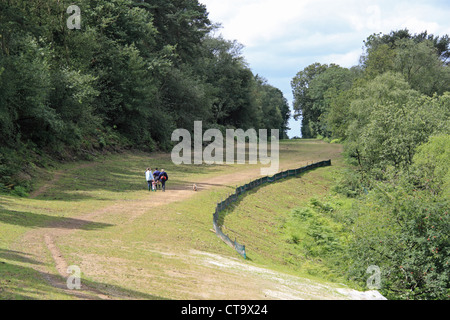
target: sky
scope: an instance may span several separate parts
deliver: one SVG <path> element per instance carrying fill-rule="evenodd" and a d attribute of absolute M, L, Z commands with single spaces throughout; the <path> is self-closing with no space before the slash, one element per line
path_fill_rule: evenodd
<path fill-rule="evenodd" d="M 334 63 L 349 68 L 358 64 L 366 38 L 375 33 L 389 33 L 394 30 L 407 29 L 414 34 L 426 31 L 437 36 L 450 35 L 450 0 L 417 1 L 377 0 L 217 0 L 198 0 L 206 6 L 210 20 L 221 25 L 220 29 L 216 31 L 216 35 L 221 35 L 228 40 L 235 40 L 244 46 L 242 54 L 253 72 L 267 79 L 269 84 L 280 89 L 292 108 L 293 97 L 290 83 L 297 73 L 315 62 L 326 64 Z M 300 136 L 300 122 L 291 120 L 289 137 Z"/>

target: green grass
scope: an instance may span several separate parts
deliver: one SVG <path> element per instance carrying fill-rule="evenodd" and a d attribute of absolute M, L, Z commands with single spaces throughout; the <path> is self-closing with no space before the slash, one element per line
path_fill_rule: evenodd
<path fill-rule="evenodd" d="M 198 278 L 204 270 L 191 264 L 189 253 L 193 250 L 219 254 L 240 259 L 239 255 L 231 248 L 226 245 L 212 232 L 212 216 L 216 203 L 234 191 L 235 185 L 216 186 L 212 189 L 196 193 L 184 200 L 157 207 L 141 208 L 142 212 L 134 216 L 128 206 L 139 207 L 140 200 L 152 197 L 162 197 L 163 193 L 148 193 L 144 179 L 145 167 L 157 167 L 166 169 L 170 177 L 166 194 L 170 196 L 170 190 L 188 188 L 193 183 L 224 175 L 241 173 L 260 166 L 238 165 L 191 165 L 175 166 L 171 161 L 169 154 L 148 154 L 135 152 L 102 157 L 93 162 L 70 163 L 59 166 L 54 172 L 44 172 L 42 180 L 36 181 L 34 191 L 47 184 L 48 188 L 34 199 L 4 196 L 0 200 L 0 299 L 69 299 L 73 298 L 49 285 L 33 267 L 38 261 L 25 252 L 27 248 L 13 250 L 27 232 L 45 227 L 52 223 L 64 222 L 100 210 L 114 206 L 114 210 L 106 211 L 82 227 L 59 239 L 57 245 L 69 265 L 79 265 L 83 273 L 83 279 L 95 287 L 121 293 L 122 298 L 131 297 L 149 299 L 171 298 L 180 299 L 193 297 L 186 285 L 198 286 Z M 318 169 L 297 178 L 293 178 L 261 188 L 242 198 L 225 221 L 226 231 L 236 237 L 239 242 L 246 245 L 249 262 L 289 273 L 311 275 L 308 271 L 308 258 L 289 241 L 289 228 L 295 227 L 290 220 L 290 213 L 293 209 L 307 205 L 312 197 L 320 198 L 327 195 L 334 178 L 335 167 Z M 316 161 L 332 159 L 335 166 L 340 164 L 341 147 L 312 140 L 282 142 L 280 148 L 280 170 L 292 169 Z M 48 251 L 43 259 L 46 269 L 55 272 Z M 58 173 L 58 179 L 51 180 Z"/>
<path fill-rule="evenodd" d="M 292 271 L 305 276 L 317 275 L 328 276 L 319 253 L 314 253 L 321 247 L 317 245 L 317 239 L 312 240 L 312 227 L 317 228 L 316 232 L 330 229 L 330 236 L 339 226 L 330 219 L 317 215 L 311 208 L 311 199 L 323 199 L 329 195 L 331 186 L 334 182 L 333 175 L 338 168 L 334 167 L 316 169 L 300 176 L 264 186 L 242 197 L 227 213 L 225 220 L 225 229 L 232 238 L 236 237 L 240 243 L 245 244 L 248 258 L 257 263 L 262 264 L 285 271 Z"/>

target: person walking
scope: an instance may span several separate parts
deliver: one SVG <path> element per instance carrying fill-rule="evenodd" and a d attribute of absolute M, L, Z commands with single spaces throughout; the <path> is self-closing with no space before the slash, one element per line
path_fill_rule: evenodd
<path fill-rule="evenodd" d="M 157 167 L 153 173 L 154 181 L 155 191 L 157 190 L 158 186 L 158 182 L 161 182 L 159 181 L 160 173 L 160 172 Z"/>
<path fill-rule="evenodd" d="M 161 171 L 159 177 L 160 182 L 161 180 L 162 187 L 162 191 L 165 192 L 165 184 L 168 180 L 168 176 L 164 169 L 161 169 Z"/>
<path fill-rule="evenodd" d="M 148 189 L 149 191 L 154 190 L 154 185 L 153 183 L 154 179 L 153 174 L 151 170 L 151 168 L 147 168 L 146 173 L 145 171 L 146 180 L 148 184 Z"/>

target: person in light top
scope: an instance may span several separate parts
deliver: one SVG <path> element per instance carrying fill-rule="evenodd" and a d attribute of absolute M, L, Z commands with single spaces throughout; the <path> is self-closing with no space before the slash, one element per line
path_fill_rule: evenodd
<path fill-rule="evenodd" d="M 153 174 L 151 170 L 151 168 L 147 168 L 147 169 L 145 173 L 146 180 L 148 184 L 148 189 L 149 191 L 153 191 L 154 190 L 154 186 L 153 181 L 154 183 L 154 178 Z"/>

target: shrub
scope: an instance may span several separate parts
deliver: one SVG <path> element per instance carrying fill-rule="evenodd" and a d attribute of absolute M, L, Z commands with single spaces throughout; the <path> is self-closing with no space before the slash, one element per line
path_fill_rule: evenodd
<path fill-rule="evenodd" d="M 337 183 L 332 187 L 333 191 L 346 196 L 350 198 L 355 198 L 361 195 L 365 194 L 370 187 L 370 182 L 363 176 L 362 172 L 358 172 L 350 169 L 347 169 L 342 171 L 339 175 Z"/>
<path fill-rule="evenodd" d="M 22 197 L 28 197 L 29 195 L 26 188 L 21 186 L 15 186 L 13 190 L 11 192 L 12 195 Z"/>
<path fill-rule="evenodd" d="M 9 189 L 2 183 L 0 183 L 0 194 L 5 194 L 9 193 Z"/>
<path fill-rule="evenodd" d="M 380 183 L 365 197 L 355 201 L 358 205 L 353 208 L 355 218 L 353 223 L 346 226 L 347 232 L 351 232 L 352 236 L 343 258 L 339 259 L 336 267 L 346 274 L 349 279 L 359 281 L 362 287 L 367 278 L 366 271 L 370 265 L 378 265 L 382 271 L 382 294 L 391 299 L 446 299 L 448 294 L 447 289 L 450 285 L 450 244 L 448 230 L 450 223 L 450 218 L 448 214 L 449 200 L 441 201 L 426 191 L 411 191 L 408 184 Z"/>
<path fill-rule="evenodd" d="M 342 140 L 340 139 L 334 139 L 329 143 L 334 144 L 338 144 L 342 143 Z"/>

